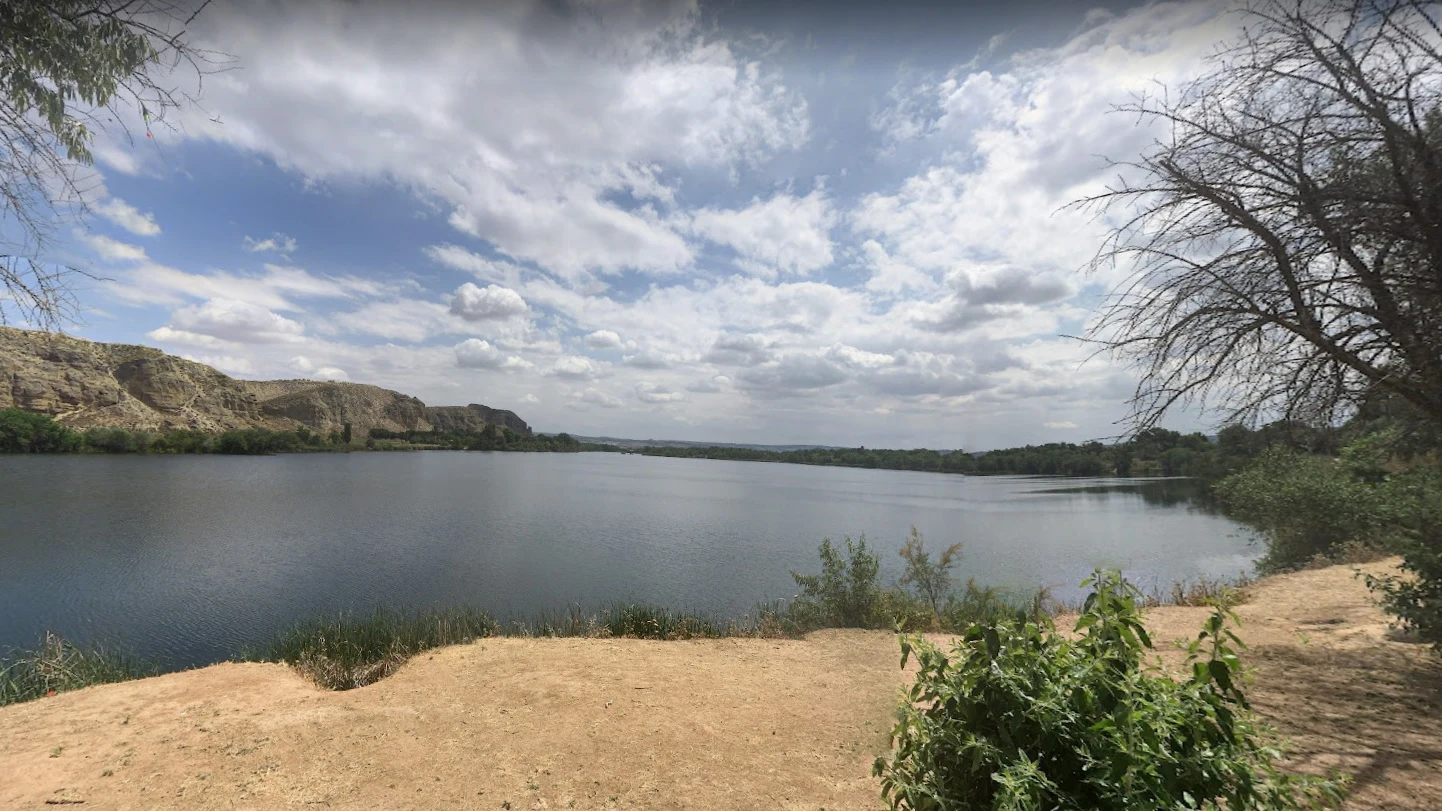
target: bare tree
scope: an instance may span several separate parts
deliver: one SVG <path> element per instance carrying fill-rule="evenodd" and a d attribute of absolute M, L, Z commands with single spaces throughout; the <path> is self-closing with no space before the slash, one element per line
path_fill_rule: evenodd
<path fill-rule="evenodd" d="M 225 60 L 186 44 L 186 28 L 208 4 L 209 0 L 6 0 L 0 3 L 0 325 L 17 316 L 22 323 L 48 328 L 60 326 L 78 314 L 71 281 L 84 271 L 47 261 L 56 228 L 83 215 L 98 179 L 87 167 L 93 162 L 90 146 L 94 132 L 114 124 L 127 139 L 135 140 L 122 115 L 124 106 L 138 113 L 150 138 L 154 127 L 167 126 L 166 114 L 195 98 L 166 83 L 183 72 L 194 76 L 197 94 L 202 76 L 226 66 Z"/>
<path fill-rule="evenodd" d="M 1136 161 L 1119 163 L 1121 177 L 1111 189 L 1078 203 L 1113 219 L 1113 231 L 1094 264 L 1125 268 L 1127 280 L 1110 296 L 1088 338 L 1138 366 L 1141 376 L 1131 405 L 1134 431 L 1147 427 L 1177 404 L 1202 405 L 1229 421 L 1276 417 L 1316 423 L 1344 418 L 1366 399 L 1382 394 L 1405 401 L 1424 422 L 1442 421 L 1442 33 L 1439 4 L 1408 0 L 1262 0 L 1242 10 L 1242 34 L 1216 51 L 1202 76 L 1175 94 L 1148 94 L 1121 108 L 1167 133 Z"/>

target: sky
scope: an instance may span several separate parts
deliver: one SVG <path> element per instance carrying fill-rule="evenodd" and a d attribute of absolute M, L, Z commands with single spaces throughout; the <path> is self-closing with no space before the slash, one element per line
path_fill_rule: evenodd
<path fill-rule="evenodd" d="M 151 128 L 111 126 L 97 136 L 93 215 L 61 240 L 55 256 L 99 277 L 81 284 L 82 318 L 66 331 L 89 339 L 153 345 L 243 378 L 317 378 L 381 384 L 438 405 L 477 403 L 514 410 L 540 432 L 712 441 L 980 449 L 1117 436 L 1135 381 L 1131 369 L 1076 340 L 1127 268 L 1089 268 L 1109 221 L 1067 204 L 1101 190 L 1117 174 L 1107 161 L 1134 158 L 1158 133 L 1111 108 L 1138 92 L 1181 84 L 1238 22 L 1219 3 L 877 3 L 513 0 L 459 5 L 307 0 L 303 2 L 215 2 L 190 27 L 190 42 L 233 59 L 226 71 L 175 74 L 174 84 L 197 98 Z M 1194 415 L 1178 414 L 1163 424 L 1186 431 L 1210 426 Z"/>

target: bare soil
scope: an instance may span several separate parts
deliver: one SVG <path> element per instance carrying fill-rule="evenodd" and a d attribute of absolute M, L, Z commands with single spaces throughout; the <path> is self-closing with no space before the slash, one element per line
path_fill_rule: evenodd
<path fill-rule="evenodd" d="M 225 664 L 121 684 L 100 686 L 0 709 L 0 809 L 38 809 L 73 803 L 84 809 L 455 808 L 563 809 L 676 808 L 876 809 L 882 806 L 869 764 L 886 749 L 893 709 L 907 681 L 892 634 L 829 630 L 798 641 L 740 639 L 684 642 L 497 639 L 421 655 L 378 684 L 341 694 L 318 689 L 283 665 Z M 1349 566 L 1261 580 L 1240 610 L 1255 676 L 1254 705 L 1292 738 L 1297 769 L 1342 768 L 1357 780 L 1348 809 L 1442 809 L 1442 665 L 1424 646 L 1395 640 Z M 1175 664 L 1182 656 L 1168 641 L 1191 639 L 1207 609 L 1165 608 L 1148 612 L 1161 659 Z"/>

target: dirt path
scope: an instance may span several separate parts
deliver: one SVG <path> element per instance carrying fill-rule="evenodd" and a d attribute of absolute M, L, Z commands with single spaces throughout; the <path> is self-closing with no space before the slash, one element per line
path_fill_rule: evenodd
<path fill-rule="evenodd" d="M 894 702 L 907 677 L 899 669 L 896 641 L 886 633 L 832 631 L 795 641 L 735 640 L 660 643 L 635 640 L 490 640 L 422 656 L 379 684 L 346 693 L 321 692 L 280 665 L 229 664 L 123 684 L 103 686 L 0 709 L 0 809 L 41 809 L 83 799 L 83 809 L 456 808 L 562 809 L 662 808 L 875 809 L 881 806 L 869 763 L 885 748 Z M 1302 768 L 1340 766 L 1358 777 L 1350 809 L 1442 809 L 1442 667 L 1420 646 L 1387 639 L 1385 623 L 1349 570 L 1341 567 L 1263 581 L 1240 611 L 1257 673 L 1253 693 L 1257 707 L 1293 737 Z M 1157 640 L 1191 638 L 1206 612 L 1201 609 L 1156 609 L 1148 617 Z"/>

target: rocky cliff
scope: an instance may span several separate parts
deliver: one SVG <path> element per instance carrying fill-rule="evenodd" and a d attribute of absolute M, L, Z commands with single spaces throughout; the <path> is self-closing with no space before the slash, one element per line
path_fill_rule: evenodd
<path fill-rule="evenodd" d="M 208 366 L 143 346 L 89 342 L 68 336 L 0 327 L 0 408 L 17 407 L 54 416 L 59 421 L 73 427 L 109 426 L 153 430 L 184 428 L 210 432 L 249 427 L 289 430 L 304 426 L 325 434 L 351 424 L 353 437 L 364 438 L 372 427 L 395 431 L 426 430 L 479 430 L 492 423 L 529 435 L 532 430 L 513 412 L 480 406 L 428 407 L 418 399 L 373 385 L 305 380 L 249 381 L 232 378 Z"/>
<path fill-rule="evenodd" d="M 466 406 L 449 406 L 427 407 L 425 411 L 427 419 L 434 428 L 444 431 L 477 431 L 489 424 L 493 424 L 529 436 L 532 432 L 528 425 L 512 411 L 496 409 L 477 404 L 470 404 Z"/>

